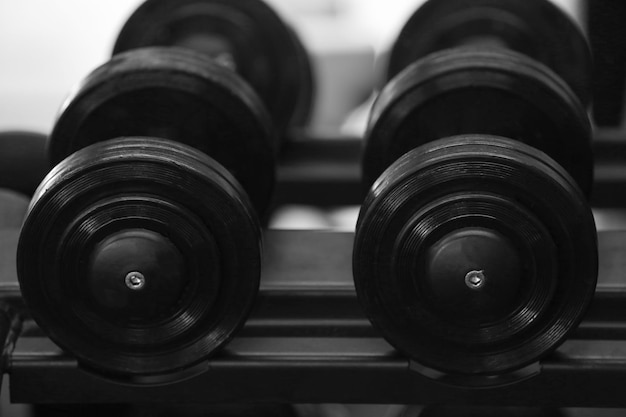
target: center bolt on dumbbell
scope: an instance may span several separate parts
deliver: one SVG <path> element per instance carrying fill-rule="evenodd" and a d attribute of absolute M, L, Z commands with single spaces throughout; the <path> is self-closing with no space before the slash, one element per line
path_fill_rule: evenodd
<path fill-rule="evenodd" d="M 136 291 L 140 290 L 145 286 L 146 282 L 144 275 L 136 271 L 134 271 L 127 274 L 125 278 L 125 282 L 127 287 L 132 290 Z"/>
<path fill-rule="evenodd" d="M 589 103 L 590 55 L 584 37 L 563 12 L 547 1 L 520 2 L 515 0 L 429 0 L 410 17 L 392 49 L 387 83 L 373 105 L 365 138 L 363 177 L 368 191 L 358 219 L 353 256 L 353 274 L 359 301 L 370 320 L 390 344 L 408 357 L 418 372 L 456 384 L 474 386 L 504 383 L 526 375 L 536 362 L 557 348 L 579 323 L 594 293 L 597 277 L 597 246 L 595 225 L 587 199 L 591 190 L 593 165 L 590 143 L 591 128 L 585 108 Z"/>
<path fill-rule="evenodd" d="M 473 290 L 479 290 L 485 285 L 486 281 L 485 274 L 484 276 L 484 271 L 480 270 L 481 271 L 471 271 L 466 274 L 465 278 L 465 282 L 468 287 Z"/>
<path fill-rule="evenodd" d="M 66 102 L 49 137 L 48 155 L 55 166 L 36 190 L 21 232 L 17 257 L 17 268 L 22 294 L 34 319 L 53 341 L 76 357 L 80 366 L 110 378 L 138 384 L 175 381 L 206 369 L 206 360 L 230 340 L 246 320 L 258 291 L 261 259 L 261 220 L 269 205 L 274 179 L 274 163 L 277 145 L 274 124 L 287 126 L 306 113 L 306 97 L 293 97 L 292 76 L 308 78 L 310 69 L 297 66 L 304 51 L 282 50 L 275 45 L 296 43 L 294 33 L 261 1 L 234 2 L 218 0 L 148 1 L 133 15 L 121 33 L 113 58 L 92 72 Z M 239 75 L 207 54 L 192 50 L 169 38 L 166 45 L 133 49 L 138 46 L 159 44 L 165 34 L 200 37 L 203 43 L 219 38 L 229 40 Z M 269 93 L 275 112 L 299 107 L 299 117 L 288 113 L 288 119 L 272 119 L 258 94 Z M 250 36 L 254 41 L 254 66 L 245 60 Z M 133 44 L 134 35 L 140 36 L 140 45 Z M 251 86 L 243 78 L 251 77 Z"/>

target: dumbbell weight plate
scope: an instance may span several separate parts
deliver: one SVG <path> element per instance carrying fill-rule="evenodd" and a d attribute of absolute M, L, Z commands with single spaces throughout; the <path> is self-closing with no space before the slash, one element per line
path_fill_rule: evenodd
<path fill-rule="evenodd" d="M 410 151 L 389 167 L 375 183 L 361 209 L 355 239 L 353 262 L 354 278 L 359 300 L 371 321 L 391 344 L 424 367 L 451 375 L 474 376 L 497 375 L 512 372 L 536 361 L 558 346 L 580 320 L 594 293 L 597 274 L 597 247 L 594 220 L 585 198 L 569 175 L 555 162 L 540 151 L 515 141 L 494 136 L 464 135 L 436 141 Z"/>
<path fill-rule="evenodd" d="M 230 171 L 245 189 L 259 213 L 265 211 L 270 198 L 274 180 L 274 157 L 276 146 L 269 118 L 257 96 L 236 74 L 216 64 L 206 57 L 191 51 L 175 48 L 147 48 L 118 55 L 92 72 L 78 89 L 66 101 L 49 139 L 48 150 L 51 163 L 57 163 L 75 151 L 96 142 L 123 136 L 161 137 L 187 144 L 209 155 Z"/>
<path fill-rule="evenodd" d="M 589 105 L 591 96 L 592 64 L 590 48 L 580 28 L 557 6 L 546 0 L 525 1 L 513 0 L 430 0 L 423 4 L 407 21 L 392 48 L 387 74 L 387 80 L 391 79 L 414 61 L 434 52 L 469 44 L 481 44 L 487 47 L 498 46 L 512 49 L 528 56 L 546 65 L 563 78 L 574 91 L 584 105 Z"/>
<path fill-rule="evenodd" d="M 179 373 L 209 356 L 230 339 L 246 318 L 258 290 L 260 270 L 260 227 L 246 194 L 231 175 L 214 160 L 185 145 L 164 139 L 146 138 L 120 138 L 94 144 L 78 151 L 57 165 L 37 190 L 22 230 L 18 247 L 17 268 L 21 291 L 32 315 L 53 341 L 76 356 L 84 367 L 131 382 L 143 383 L 151 378 L 176 379 Z"/>
<path fill-rule="evenodd" d="M 586 113 L 573 93 L 559 77 L 543 65 L 515 52 L 477 50 L 473 48 L 457 48 L 433 54 L 412 64 L 385 86 L 373 106 L 368 124 L 363 162 L 363 177 L 367 188 L 394 161 L 413 148 L 440 138 L 462 134 L 491 134 L 515 139 L 541 150 L 562 165 L 576 181 L 585 194 L 589 195 L 592 184 L 593 162 L 590 144 L 590 124 Z"/>
<path fill-rule="evenodd" d="M 145 46 L 177 46 L 190 48 L 208 55 L 234 70 L 252 86 L 262 99 L 269 111 L 277 128 L 281 133 L 288 126 L 301 126 L 307 123 L 311 108 L 314 83 L 310 61 L 305 49 L 296 35 L 268 5 L 260 0 L 148 0 L 133 13 L 122 29 L 114 47 L 114 54 Z"/>
<path fill-rule="evenodd" d="M 48 171 L 49 167 L 46 152 L 46 136 L 39 133 L 27 131 L 2 131 L 0 135 L 0 188 L 6 188 L 11 189 L 26 195 L 31 196 Z"/>

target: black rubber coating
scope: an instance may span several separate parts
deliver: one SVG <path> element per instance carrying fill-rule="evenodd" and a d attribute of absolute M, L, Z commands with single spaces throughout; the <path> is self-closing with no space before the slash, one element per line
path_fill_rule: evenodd
<path fill-rule="evenodd" d="M 392 48 L 388 65 L 387 80 L 391 79 L 414 61 L 434 52 L 449 48 L 472 45 L 479 47 L 509 49 L 523 54 L 549 67 L 564 80 L 576 94 L 586 108 L 591 103 L 592 57 L 589 45 L 581 29 L 565 12 L 548 0 L 521 1 L 517 0 L 429 0 L 420 6 L 404 25 Z"/>
<path fill-rule="evenodd" d="M 267 107 L 277 129 L 281 134 L 290 126 L 303 126 L 307 124 L 313 103 L 315 84 L 310 59 L 302 43 L 296 34 L 270 6 L 260 0 L 147 0 L 133 13 L 124 25 L 114 46 L 114 54 L 146 46 L 176 46 L 188 48 L 204 53 L 234 70 L 253 87 Z"/>
<path fill-rule="evenodd" d="M 17 267 L 21 291 L 32 315 L 53 341 L 77 357 L 82 366 L 131 383 L 145 383 L 179 378 L 181 373 L 211 355 L 231 338 L 247 317 L 258 290 L 261 258 L 261 229 L 251 202 L 235 178 L 216 161 L 188 146 L 165 139 L 132 137 L 100 142 L 81 149 L 57 165 L 44 180 L 33 197 L 18 244 Z M 111 263 L 111 251 L 121 255 L 114 240 L 122 241 L 125 255 Z M 136 271 L 145 277 L 144 288 L 135 288 L 141 281 Z"/>
<path fill-rule="evenodd" d="M 462 135 L 434 141 L 408 152 L 389 167 L 374 184 L 361 209 L 354 243 L 353 272 L 359 301 L 372 322 L 392 345 L 423 366 L 448 374 L 474 376 L 497 375 L 517 370 L 536 361 L 555 349 L 580 321 L 594 293 L 598 267 L 596 230 L 591 210 L 583 194 L 569 174 L 543 152 L 513 140 L 487 135 Z M 436 256 L 443 243 L 443 250 L 456 254 L 447 270 Z M 451 247 L 451 238 L 476 239 L 471 246 Z M 478 275 L 484 284 L 478 291 L 467 284 Z M 506 246 L 492 250 L 499 242 Z"/>
<path fill-rule="evenodd" d="M 491 134 L 515 139 L 543 151 L 566 169 L 586 195 L 590 195 L 593 181 L 593 157 L 591 149 L 591 126 L 585 110 L 571 90 L 555 73 L 545 66 L 521 54 L 504 50 L 490 51 L 469 47 L 447 50 L 431 55 L 412 64 L 386 85 L 378 97 L 372 109 L 365 138 L 365 149 L 363 157 L 363 171 L 364 185 L 368 188 L 387 167 L 406 152 L 425 143 L 445 137 L 464 134 Z"/>
<path fill-rule="evenodd" d="M 57 120 L 48 142 L 48 154 L 53 165 L 72 153 L 93 143 L 123 136 L 137 136 L 165 138 L 184 143 L 210 156 L 229 170 L 245 189 L 258 212 L 263 213 L 269 204 L 274 182 L 274 164 L 277 142 L 271 128 L 271 122 L 260 100 L 250 87 L 234 73 L 200 54 L 177 48 L 147 48 L 118 55 L 92 72 L 68 99 Z"/>

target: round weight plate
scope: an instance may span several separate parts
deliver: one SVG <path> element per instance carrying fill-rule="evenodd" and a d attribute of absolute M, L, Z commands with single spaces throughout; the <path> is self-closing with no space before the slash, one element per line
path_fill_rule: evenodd
<path fill-rule="evenodd" d="M 458 48 L 432 54 L 406 68 L 383 89 L 373 106 L 368 124 L 363 162 L 363 177 L 367 188 L 394 161 L 413 148 L 440 138 L 462 134 L 490 134 L 516 139 L 543 151 L 565 168 L 588 196 L 592 186 L 593 164 L 590 141 L 591 130 L 588 116 L 573 93 L 562 80 L 545 66 L 517 53 L 504 51 L 485 51 L 468 48 Z"/>
<path fill-rule="evenodd" d="M 310 61 L 305 49 L 296 35 L 267 4 L 260 0 L 148 0 L 136 10 L 123 27 L 114 47 L 114 53 L 147 46 L 179 46 L 193 49 L 209 55 L 217 61 L 234 70 L 248 82 L 259 95 L 267 107 L 278 130 L 282 132 L 289 126 L 302 126 L 307 122 L 311 108 L 314 85 Z"/>
<path fill-rule="evenodd" d="M 271 131 L 269 118 L 255 93 L 235 74 L 199 54 L 176 48 L 147 48 L 118 55 L 91 73 L 77 91 L 68 98 L 50 136 L 48 150 L 51 162 L 56 163 L 77 150 L 96 142 L 123 136 L 141 136 L 166 138 L 187 144 L 207 154 L 224 166 L 235 176 L 249 195 L 256 209 L 261 213 L 266 209 L 273 188 L 275 143 Z"/>
<path fill-rule="evenodd" d="M 7 189 L 0 188 L 0 229 L 11 228 L 19 228 L 21 225 L 26 214 L 29 203 L 30 200 L 23 194 Z"/>
<path fill-rule="evenodd" d="M 536 361 L 556 348 L 579 322 L 593 296 L 597 277 L 597 246 L 595 225 L 591 211 L 577 185 L 559 165 L 542 152 L 515 141 L 494 136 L 464 135 L 436 141 L 410 151 L 385 171 L 373 186 L 360 212 L 354 246 L 353 269 L 358 298 L 369 318 L 391 344 L 424 367 L 451 375 L 470 377 L 465 383 L 474 384 L 473 378 L 512 372 Z"/>
<path fill-rule="evenodd" d="M 131 382 L 177 379 L 184 370 L 209 356 L 230 339 L 246 318 L 258 290 L 260 270 L 260 226 L 246 194 L 231 175 L 213 159 L 177 142 L 151 138 L 119 138 L 94 144 L 76 152 L 53 169 L 35 193 L 18 243 L 17 268 L 22 293 L 32 315 L 53 341 L 76 356 L 84 367 Z"/>
<path fill-rule="evenodd" d="M 423 4 L 407 21 L 392 48 L 387 74 L 388 80 L 392 78 L 413 62 L 433 52 L 469 44 L 510 48 L 543 63 L 564 79 L 575 92 L 584 105 L 589 105 L 591 96 L 592 64 L 590 48 L 580 28 L 557 6 L 546 0 L 529 1 L 509 0 L 430 0 Z"/>
<path fill-rule="evenodd" d="M 26 195 L 31 196 L 48 171 L 49 167 L 46 151 L 46 136 L 40 133 L 25 131 L 5 131 L 0 133 L 0 188 L 8 188 L 17 191 Z"/>

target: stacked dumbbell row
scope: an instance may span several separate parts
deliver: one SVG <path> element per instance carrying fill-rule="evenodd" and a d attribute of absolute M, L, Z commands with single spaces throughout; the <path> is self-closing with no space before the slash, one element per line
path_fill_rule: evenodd
<path fill-rule="evenodd" d="M 312 77 L 306 53 L 293 33 L 265 3 L 258 1 L 148 1 L 132 15 L 120 33 L 112 59 L 92 72 L 65 103 L 48 141 L 48 154 L 54 167 L 35 193 L 22 230 L 18 248 L 17 265 L 21 291 L 33 317 L 54 341 L 77 357 L 84 367 L 123 380 L 153 380 L 154 376 L 175 377 L 214 352 L 234 335 L 246 318 L 258 291 L 261 259 L 261 222 L 267 211 L 273 186 L 275 157 L 285 129 L 305 123 L 311 105 Z"/>
<path fill-rule="evenodd" d="M 20 287 L 34 318 L 55 342 L 75 355 L 84 367 L 112 377 L 136 381 L 178 378 L 225 344 L 244 322 L 259 288 L 261 225 L 271 194 L 278 132 L 305 120 L 311 97 L 310 73 L 301 45 L 274 72 L 271 48 L 240 49 L 261 41 L 253 25 L 275 15 L 256 0 L 239 3 L 212 1 L 148 1 L 131 17 L 116 46 L 117 55 L 90 75 L 61 112 L 47 146 L 54 167 L 34 195 L 17 250 Z M 371 188 L 361 211 L 354 248 L 354 274 L 358 296 L 369 318 L 390 343 L 425 368 L 424 373 L 440 372 L 457 376 L 491 376 L 515 371 L 552 351 L 578 323 L 594 291 L 597 263 L 594 223 L 585 197 L 591 188 L 590 129 L 586 114 L 589 59 L 582 35 L 556 8 L 542 2 L 444 0 L 427 2 L 409 21 L 392 53 L 389 82 L 373 107 L 364 156 L 364 180 Z M 544 43 L 558 22 L 556 33 L 574 40 L 574 55 L 564 55 L 563 38 Z M 544 32 L 524 27 L 530 16 L 548 16 L 548 22 L 535 22 Z M 294 34 L 287 27 L 281 32 L 279 45 L 294 45 Z M 280 74 L 277 81 L 267 81 L 267 74 Z M 224 29 L 205 32 L 205 26 Z"/>
<path fill-rule="evenodd" d="M 362 176 L 371 187 L 360 212 L 354 247 L 353 269 L 358 298 L 371 321 L 391 344 L 411 358 L 426 375 L 447 375 L 477 385 L 498 375 L 514 373 L 556 348 L 579 323 L 593 295 L 597 276 L 597 246 L 594 220 L 587 199 L 591 191 L 593 166 L 590 144 L 590 125 L 585 108 L 589 105 L 590 55 L 583 35 L 561 10 L 549 3 L 494 0 L 430 0 L 409 18 L 392 49 L 386 84 L 372 108 L 365 140 Z"/>

